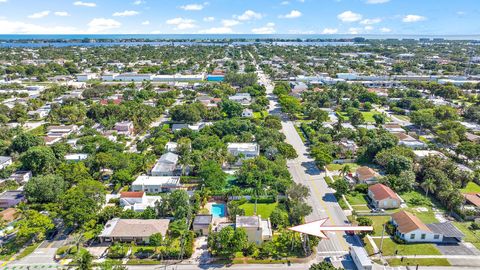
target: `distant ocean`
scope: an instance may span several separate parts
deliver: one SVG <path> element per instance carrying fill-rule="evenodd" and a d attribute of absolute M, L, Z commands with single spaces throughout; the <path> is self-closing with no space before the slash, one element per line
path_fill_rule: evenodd
<path fill-rule="evenodd" d="M 0 35 L 0 47 L 27 47 L 31 48 L 48 46 L 57 47 L 83 46 L 88 47 L 111 46 L 140 46 L 144 45 L 163 46 L 171 45 L 176 46 L 209 45 L 247 45 L 255 43 L 267 43 L 276 45 L 321 46 L 337 45 L 336 46 L 355 44 L 351 40 L 358 37 L 369 39 L 434 39 L 459 40 L 480 41 L 480 35 L 447 35 L 443 36 L 437 35 L 322 35 L 318 34 L 306 35 L 285 34 L 267 35 L 241 34 L 222 34 L 218 35 L 208 34 L 161 34 L 157 35 L 149 34 L 119 34 L 75 35 L 10 35 Z"/>

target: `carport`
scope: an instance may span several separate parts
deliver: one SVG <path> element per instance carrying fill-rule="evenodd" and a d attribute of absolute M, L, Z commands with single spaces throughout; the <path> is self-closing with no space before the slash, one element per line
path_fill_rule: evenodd
<path fill-rule="evenodd" d="M 442 243 L 448 244 L 449 243 L 455 244 L 459 242 L 463 239 L 465 235 L 460 231 L 450 222 L 446 222 L 444 223 L 438 223 L 426 224 L 426 225 L 432 232 L 436 234 L 443 235 L 443 239 Z"/>

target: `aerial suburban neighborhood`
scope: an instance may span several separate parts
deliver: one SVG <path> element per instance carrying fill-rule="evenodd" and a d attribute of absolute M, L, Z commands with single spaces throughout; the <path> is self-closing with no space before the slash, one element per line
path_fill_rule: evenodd
<path fill-rule="evenodd" d="M 343 37 L 334 37 L 194 36 L 167 37 L 157 36 L 26 36 L 19 38 L 0 35 L 0 269 L 299 269 L 322 270 L 349 269 L 480 269 L 480 43 L 479 39 L 431 37 L 363 37 L 357 33 Z M 251 11 L 234 17 L 231 27 L 265 16 Z M 292 228 L 320 221 L 323 225 L 302 233 Z M 181 29 L 195 22 L 181 18 L 167 23 Z M 207 2 L 199 6 L 185 7 L 184 11 L 201 10 L 211 4 Z M 95 7 L 94 3 L 78 1 L 73 6 Z M 277 18 L 290 19 L 299 15 L 294 12 Z M 383 4 L 391 1 L 370 0 L 366 4 Z M 133 6 L 144 6 L 146 1 L 134 1 Z M 280 6 L 294 4 L 285 0 Z M 0 6 L 14 1 L 0 1 Z"/>

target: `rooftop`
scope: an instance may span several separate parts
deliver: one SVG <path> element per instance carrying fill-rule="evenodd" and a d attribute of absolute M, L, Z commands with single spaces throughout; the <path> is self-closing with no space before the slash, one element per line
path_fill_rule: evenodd
<path fill-rule="evenodd" d="M 209 214 L 211 215 L 196 215 L 194 220 L 193 223 L 193 224 L 200 225 L 207 225 L 211 224 L 213 217 L 213 215 Z"/>
<path fill-rule="evenodd" d="M 115 218 L 109 221 L 108 221 L 99 237 L 148 237 L 156 233 L 160 233 L 164 236 L 167 232 L 170 220 L 166 219 L 123 219 Z"/>
<path fill-rule="evenodd" d="M 171 186 L 180 186 L 180 177 L 176 176 L 151 176 L 141 175 L 136 178 L 136 180 L 131 184 L 134 185 L 152 185 Z"/>
<path fill-rule="evenodd" d="M 433 232 L 438 234 L 442 234 L 445 237 L 463 238 L 465 235 L 460 231 L 450 222 L 446 222 L 442 223 L 437 223 L 427 224 L 426 226 Z"/>
<path fill-rule="evenodd" d="M 374 197 L 375 200 L 381 200 L 389 198 L 396 199 L 400 199 L 396 193 L 389 187 L 385 185 L 379 183 L 373 185 L 368 188 L 372 193 Z"/>
<path fill-rule="evenodd" d="M 239 228 L 246 227 L 260 228 L 261 217 L 259 216 L 236 216 L 236 227 L 241 227 Z"/>
<path fill-rule="evenodd" d="M 408 233 L 415 230 L 420 230 L 428 232 L 432 231 L 417 217 L 413 214 L 409 212 L 404 211 L 400 211 L 391 215 L 392 218 L 395 222 L 397 225 L 397 230 L 402 233 Z"/>

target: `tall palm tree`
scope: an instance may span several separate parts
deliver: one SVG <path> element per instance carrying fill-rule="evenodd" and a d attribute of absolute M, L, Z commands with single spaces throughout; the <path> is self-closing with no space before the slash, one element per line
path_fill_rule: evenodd
<path fill-rule="evenodd" d="M 348 174 L 348 172 L 349 174 L 351 169 L 350 165 L 346 164 L 348 165 L 345 165 L 342 167 L 340 172 L 340 176 L 344 176 Z"/>
<path fill-rule="evenodd" d="M 427 198 L 429 192 L 434 192 L 436 188 L 436 184 L 434 179 L 432 178 L 427 178 L 422 184 L 421 182 L 421 187 L 425 190 Z"/>

